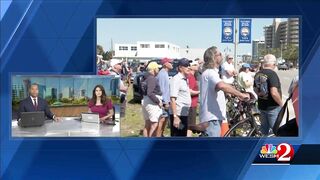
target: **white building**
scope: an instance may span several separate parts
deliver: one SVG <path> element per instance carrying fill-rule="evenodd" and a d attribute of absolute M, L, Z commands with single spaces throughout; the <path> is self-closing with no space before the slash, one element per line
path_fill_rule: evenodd
<path fill-rule="evenodd" d="M 203 59 L 204 53 L 206 49 L 202 48 L 185 48 L 181 49 L 180 53 L 181 57 L 186 58 L 191 60 L 195 60 L 196 58 Z"/>
<path fill-rule="evenodd" d="M 258 60 L 260 59 L 262 55 L 260 54 L 263 49 L 266 49 L 266 45 L 264 40 L 253 40 L 252 43 L 252 59 L 254 60 Z"/>
<path fill-rule="evenodd" d="M 143 41 L 139 41 L 135 44 L 116 44 L 114 45 L 114 49 L 115 53 L 114 58 L 130 60 L 136 59 L 142 61 L 146 61 L 157 58 L 162 58 L 166 57 L 174 59 L 179 58 L 181 58 L 180 53 L 180 47 L 174 44 L 167 42 Z"/>

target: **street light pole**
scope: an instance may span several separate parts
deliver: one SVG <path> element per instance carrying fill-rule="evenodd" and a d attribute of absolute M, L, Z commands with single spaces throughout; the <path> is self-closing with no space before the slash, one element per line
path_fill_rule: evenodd
<path fill-rule="evenodd" d="M 281 62 L 283 58 L 282 57 L 282 40 L 280 40 L 280 49 L 281 53 L 280 51 L 281 55 L 280 54 L 281 57 Z"/>
<path fill-rule="evenodd" d="M 186 57 L 184 58 L 188 58 L 189 57 L 189 53 L 188 55 L 189 51 L 189 47 L 190 46 L 186 45 Z"/>
<path fill-rule="evenodd" d="M 224 49 L 225 55 L 226 58 L 226 55 L 230 54 L 228 53 L 232 51 L 231 50 L 228 46 Z"/>
<path fill-rule="evenodd" d="M 237 28 L 237 24 L 238 18 L 235 18 L 235 26 L 234 41 L 234 67 L 237 71 L 237 33 L 238 29 Z"/>

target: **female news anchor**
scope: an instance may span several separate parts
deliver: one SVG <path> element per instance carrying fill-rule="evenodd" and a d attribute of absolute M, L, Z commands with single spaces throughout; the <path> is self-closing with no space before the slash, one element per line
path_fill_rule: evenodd
<path fill-rule="evenodd" d="M 89 112 L 98 113 L 99 113 L 100 121 L 102 123 L 108 123 L 112 122 L 113 119 L 112 118 L 114 113 L 111 99 L 108 98 L 105 92 L 105 90 L 103 86 L 101 85 L 96 85 L 93 90 L 92 99 L 88 102 Z"/>

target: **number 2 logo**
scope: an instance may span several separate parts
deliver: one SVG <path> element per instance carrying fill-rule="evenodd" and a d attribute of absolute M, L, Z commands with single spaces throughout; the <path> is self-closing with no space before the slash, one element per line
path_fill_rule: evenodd
<path fill-rule="evenodd" d="M 276 157 L 277 159 L 277 161 L 286 162 L 287 162 L 291 161 L 294 155 L 294 148 L 290 145 L 286 143 L 283 143 L 279 144 L 276 148 L 278 152 Z"/>

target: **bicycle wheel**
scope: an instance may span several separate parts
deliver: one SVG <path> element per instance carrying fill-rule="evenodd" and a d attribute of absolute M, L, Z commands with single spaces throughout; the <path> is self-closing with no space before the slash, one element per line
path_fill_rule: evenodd
<path fill-rule="evenodd" d="M 252 130 L 254 130 L 254 126 L 253 128 L 252 126 L 248 119 L 241 121 L 237 123 L 229 129 L 229 130 L 225 135 L 225 137 L 247 137 L 251 135 L 252 134 Z"/>
<path fill-rule="evenodd" d="M 261 132 L 257 129 L 255 128 L 253 128 L 248 135 L 248 137 L 262 137 L 263 136 Z"/>
<path fill-rule="evenodd" d="M 258 113 L 254 114 L 249 117 L 249 121 L 251 122 L 251 125 L 253 128 L 252 132 L 248 135 L 251 137 L 261 137 L 263 136 L 261 130 L 261 123 L 260 114 L 256 114 Z"/>

